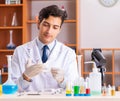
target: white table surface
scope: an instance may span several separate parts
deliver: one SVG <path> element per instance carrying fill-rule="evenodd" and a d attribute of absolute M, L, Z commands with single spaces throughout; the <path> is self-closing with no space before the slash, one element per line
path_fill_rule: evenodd
<path fill-rule="evenodd" d="M 55 95 L 47 94 L 33 95 L 22 94 L 24 95 L 19 96 L 19 94 L 5 95 L 4 94 L 0 95 L 0 101 L 120 101 L 120 92 L 116 92 L 116 95 L 114 96 L 101 96 L 103 95 L 99 96 L 81 96 L 75 97 L 77 96 L 71 96 L 69 97 L 64 94 L 53 94 Z"/>

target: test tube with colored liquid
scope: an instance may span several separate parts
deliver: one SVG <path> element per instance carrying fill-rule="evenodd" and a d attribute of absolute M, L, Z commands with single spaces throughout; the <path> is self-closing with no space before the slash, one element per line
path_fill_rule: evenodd
<path fill-rule="evenodd" d="M 75 85 L 74 88 L 74 96 L 79 96 L 79 92 L 80 88 L 78 85 Z"/>

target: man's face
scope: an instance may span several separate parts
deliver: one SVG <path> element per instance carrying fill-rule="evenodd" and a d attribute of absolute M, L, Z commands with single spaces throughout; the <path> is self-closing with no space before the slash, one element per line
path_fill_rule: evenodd
<path fill-rule="evenodd" d="M 41 23 L 39 25 L 38 23 L 39 31 L 39 39 L 42 43 L 47 44 L 52 42 L 56 37 L 60 31 L 61 22 L 61 18 L 57 17 L 50 16 L 46 19 L 43 19 Z"/>

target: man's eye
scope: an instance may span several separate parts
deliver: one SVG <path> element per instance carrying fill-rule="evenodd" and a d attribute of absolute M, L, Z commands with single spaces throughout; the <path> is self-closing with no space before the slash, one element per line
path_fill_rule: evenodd
<path fill-rule="evenodd" d="M 54 27 L 54 29 L 58 29 L 58 27 Z"/>
<path fill-rule="evenodd" d="M 54 29 L 59 29 L 61 27 L 57 26 L 54 26 Z"/>
<path fill-rule="evenodd" d="M 49 24 L 45 23 L 43 23 L 43 26 L 49 26 Z"/>

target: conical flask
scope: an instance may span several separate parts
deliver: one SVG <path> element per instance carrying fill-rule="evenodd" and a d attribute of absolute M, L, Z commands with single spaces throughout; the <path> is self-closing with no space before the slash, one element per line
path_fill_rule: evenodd
<path fill-rule="evenodd" d="M 7 81 L 3 84 L 2 89 L 3 94 L 13 94 L 17 92 L 18 88 L 18 86 L 12 81 L 11 76 L 11 61 L 12 55 L 7 55 L 8 67 L 8 77 Z"/>

